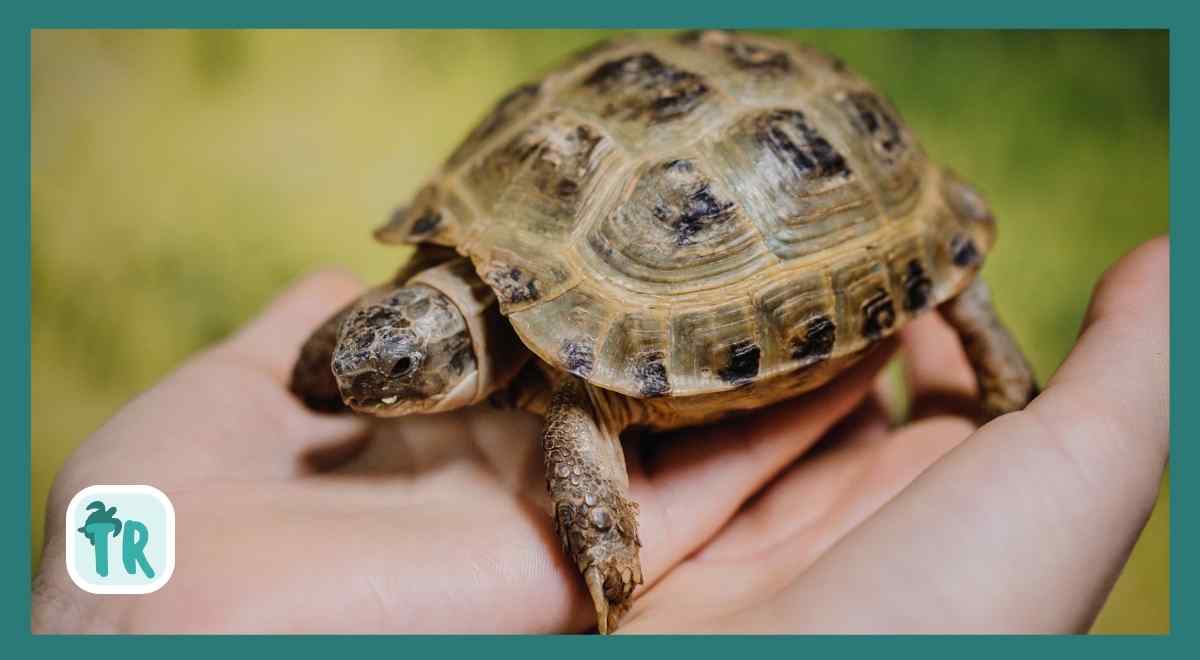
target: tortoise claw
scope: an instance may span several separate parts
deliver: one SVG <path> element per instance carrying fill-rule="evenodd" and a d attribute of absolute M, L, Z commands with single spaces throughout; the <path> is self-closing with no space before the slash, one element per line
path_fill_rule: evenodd
<path fill-rule="evenodd" d="M 584 570 L 584 578 L 595 609 L 597 621 L 597 629 L 600 634 L 610 634 L 615 632 L 621 619 L 630 608 L 633 600 L 633 592 L 643 581 L 640 563 L 636 556 L 617 558 L 610 562 L 597 562 Z"/>
<path fill-rule="evenodd" d="M 597 620 L 597 629 L 600 634 L 608 634 L 610 630 L 609 621 L 609 605 L 604 593 L 603 579 L 598 568 L 594 566 L 586 571 L 584 577 L 595 608 Z"/>

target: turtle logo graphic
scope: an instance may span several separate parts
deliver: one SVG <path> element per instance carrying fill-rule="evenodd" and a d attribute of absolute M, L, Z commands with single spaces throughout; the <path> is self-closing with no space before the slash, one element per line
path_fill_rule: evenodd
<path fill-rule="evenodd" d="M 148 593 L 161 587 L 172 574 L 174 562 L 174 509 L 161 491 L 149 486 L 93 486 L 83 490 L 73 498 L 67 512 L 67 566 L 73 582 L 90 593 Z M 114 564 L 118 555 L 120 570 L 110 568 L 110 557 Z"/>

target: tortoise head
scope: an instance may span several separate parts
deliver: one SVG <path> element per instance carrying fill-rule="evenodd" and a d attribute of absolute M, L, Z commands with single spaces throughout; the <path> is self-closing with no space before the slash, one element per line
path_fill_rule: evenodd
<path fill-rule="evenodd" d="M 341 395 L 346 404 L 356 411 L 386 417 L 435 411 L 456 407 L 458 400 L 474 395 L 476 361 L 465 317 L 448 297 L 430 286 L 414 285 L 380 290 L 367 296 L 343 321 L 332 361 L 332 368 Z"/>

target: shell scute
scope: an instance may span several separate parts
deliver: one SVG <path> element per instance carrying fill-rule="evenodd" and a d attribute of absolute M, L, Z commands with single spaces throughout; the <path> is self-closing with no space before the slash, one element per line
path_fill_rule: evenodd
<path fill-rule="evenodd" d="M 671 370 L 679 384 L 690 389 L 715 389 L 724 386 L 739 386 L 753 381 L 759 374 L 762 363 L 762 341 L 759 335 L 756 311 L 748 298 L 729 303 L 672 314 L 671 331 L 673 346 Z"/>
<path fill-rule="evenodd" d="M 510 316 L 525 342 L 532 346 L 554 347 L 552 359 L 569 372 L 584 378 L 591 377 L 598 362 L 602 343 L 618 312 L 613 304 L 593 294 L 585 286 L 579 286 L 545 302 L 537 308 L 513 312 Z"/>
<path fill-rule="evenodd" d="M 832 287 L 837 299 L 837 310 L 836 319 L 841 321 L 842 332 L 838 340 L 841 352 L 851 352 L 860 348 L 863 344 L 875 342 L 891 334 L 898 326 L 900 310 L 895 302 L 888 270 L 875 250 L 866 250 L 850 256 L 831 266 Z"/>
<path fill-rule="evenodd" d="M 951 172 L 943 170 L 929 177 L 930 187 L 936 190 L 937 204 L 933 204 L 927 216 L 925 234 L 927 245 L 926 252 L 937 275 L 933 278 L 938 286 L 950 287 L 981 268 L 985 253 L 990 249 L 995 237 L 995 221 L 983 198 L 973 189 Z M 947 296 L 954 291 L 947 290 Z"/>
<path fill-rule="evenodd" d="M 727 31 L 715 30 L 688 31 L 679 35 L 674 41 L 683 45 L 697 48 L 711 55 L 715 55 L 723 59 L 724 63 L 736 70 L 759 76 L 775 77 L 793 74 L 795 67 L 792 57 L 786 48 L 754 42 Z"/>
<path fill-rule="evenodd" d="M 555 252 L 554 245 L 547 245 L 536 237 L 520 231 L 495 232 L 494 228 L 485 235 L 478 248 L 470 254 L 481 278 L 495 290 L 502 312 L 506 315 L 556 297 L 575 286 L 580 278 L 580 273 L 567 261 Z"/>
<path fill-rule="evenodd" d="M 672 52 L 679 54 L 680 61 L 712 82 L 713 87 L 734 98 L 752 98 L 764 103 L 772 102 L 787 103 L 816 86 L 825 68 L 813 58 L 798 50 L 789 43 L 754 35 L 715 30 L 709 30 L 682 34 L 673 41 L 677 45 Z"/>
<path fill-rule="evenodd" d="M 614 140 L 630 153 L 643 154 L 690 141 L 714 122 L 720 121 L 730 102 L 712 87 L 713 81 L 708 74 L 685 63 L 678 52 L 665 48 L 659 43 L 650 48 L 637 48 L 622 45 L 618 51 L 597 56 L 598 63 L 583 67 L 578 75 L 567 82 L 556 100 L 558 105 L 604 125 Z"/>
<path fill-rule="evenodd" d="M 648 310 L 629 313 L 618 319 L 611 327 L 604 341 L 597 370 L 593 372 L 593 379 L 602 378 L 620 391 L 626 391 L 641 397 L 650 398 L 670 395 L 673 390 L 672 376 L 668 369 L 670 354 L 669 328 L 663 315 Z"/>
<path fill-rule="evenodd" d="M 765 336 L 769 338 L 773 363 L 782 365 L 792 361 L 796 368 L 807 368 L 826 360 L 831 355 L 837 334 L 836 311 L 833 296 L 824 273 L 820 271 L 812 271 L 779 279 L 763 287 L 756 296 L 755 303 L 766 328 Z"/>
<path fill-rule="evenodd" d="M 849 160 L 824 134 L 811 114 L 796 108 L 780 108 L 749 113 L 732 125 L 723 137 L 709 145 L 712 161 L 720 165 L 722 174 L 735 189 L 753 191 L 753 195 L 746 195 L 747 215 L 753 219 L 771 252 L 780 259 L 791 259 L 814 253 L 876 230 L 882 225 L 879 213 Z"/>
<path fill-rule="evenodd" d="M 596 67 L 579 85 L 584 97 L 599 115 L 606 118 L 653 123 L 672 121 L 685 116 L 702 103 L 711 90 L 701 77 L 662 60 L 651 52 L 641 52 L 605 62 Z"/>
<path fill-rule="evenodd" d="M 634 183 L 628 194 L 618 199 L 613 208 L 592 226 L 580 248 L 588 265 L 629 289 L 653 293 L 681 292 L 717 286 L 721 283 L 742 278 L 760 268 L 769 256 L 759 234 L 724 184 L 704 170 L 693 158 L 674 158 L 663 161 L 647 163 L 633 175 Z"/>
<path fill-rule="evenodd" d="M 888 248 L 888 268 L 895 298 L 906 313 L 914 314 L 928 307 L 934 300 L 934 283 L 931 275 L 935 274 L 926 255 L 925 237 L 919 234 L 897 237 Z"/>
<path fill-rule="evenodd" d="M 834 109 L 832 113 L 848 127 L 847 134 L 853 138 L 848 141 L 857 151 L 868 173 L 867 180 L 873 183 L 884 210 L 893 218 L 908 215 L 918 202 L 922 176 L 925 169 L 924 155 L 895 110 L 888 102 L 874 92 L 859 89 L 839 91 L 821 102 L 831 102 Z"/>
<path fill-rule="evenodd" d="M 456 193 L 436 184 L 429 184 L 417 193 L 411 205 L 397 209 L 386 223 L 375 230 L 375 237 L 383 243 L 408 243 L 425 242 L 454 247 L 461 239 L 461 231 L 473 221 L 473 214 Z"/>
<path fill-rule="evenodd" d="M 540 83 L 528 83 L 520 86 L 499 100 L 493 108 L 471 132 L 464 141 L 449 157 L 446 164 L 448 169 L 456 167 L 477 154 L 493 136 L 514 123 L 535 106 L 540 96 Z"/>
<path fill-rule="evenodd" d="M 505 144 L 491 153 L 465 176 L 478 204 L 493 218 L 509 213 L 518 214 L 523 230 L 551 240 L 561 238 L 571 232 L 580 216 L 580 209 L 589 192 L 589 186 L 613 147 L 612 141 L 597 127 L 567 114 L 555 112 L 537 118 Z"/>

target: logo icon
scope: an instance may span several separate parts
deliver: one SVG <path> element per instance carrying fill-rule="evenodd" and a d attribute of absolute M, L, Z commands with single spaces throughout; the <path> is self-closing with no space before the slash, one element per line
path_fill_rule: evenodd
<path fill-rule="evenodd" d="M 82 589 L 93 594 L 144 594 L 156 591 L 169 581 L 174 569 L 175 553 L 175 519 L 174 508 L 164 493 L 154 487 L 143 485 L 97 485 L 85 488 L 72 498 L 66 512 L 66 563 L 70 578 Z"/>

